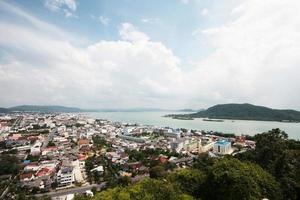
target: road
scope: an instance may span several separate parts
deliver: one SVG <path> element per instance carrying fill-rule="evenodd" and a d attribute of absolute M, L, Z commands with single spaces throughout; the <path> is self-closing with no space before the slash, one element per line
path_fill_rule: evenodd
<path fill-rule="evenodd" d="M 105 186 L 106 182 L 104 182 L 100 184 L 94 184 L 80 187 L 65 189 L 49 192 L 47 193 L 37 194 L 34 196 L 39 198 L 46 195 L 52 197 L 56 197 L 65 195 L 70 194 L 81 194 L 86 192 L 86 190 L 90 190 L 94 187 L 96 187 L 98 191 L 99 190 L 100 190 Z"/>
<path fill-rule="evenodd" d="M 47 193 L 37 194 L 34 196 L 39 198 L 45 195 L 52 197 L 57 197 L 69 194 L 81 194 L 86 192 L 86 190 L 90 190 L 94 187 L 96 187 L 99 192 L 104 186 L 105 188 L 106 182 L 104 182 L 100 184 L 95 184 L 79 187 L 75 188 L 65 189 L 49 192 Z M 146 177 L 149 177 L 149 175 L 147 174 L 143 175 L 139 175 L 132 178 L 132 182 L 136 182 Z"/>

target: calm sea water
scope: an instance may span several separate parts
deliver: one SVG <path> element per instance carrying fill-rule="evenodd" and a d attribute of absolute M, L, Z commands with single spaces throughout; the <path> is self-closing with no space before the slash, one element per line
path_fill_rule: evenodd
<path fill-rule="evenodd" d="M 95 112 L 91 113 L 88 113 L 88 115 L 95 118 L 106 119 L 113 121 L 125 122 L 130 123 L 137 123 L 147 125 L 154 125 L 163 127 L 182 128 L 210 131 L 217 131 L 225 133 L 234 133 L 238 135 L 243 134 L 253 135 L 259 133 L 267 131 L 273 128 L 279 128 L 287 133 L 291 139 L 300 139 L 300 123 L 287 123 L 279 122 L 261 121 L 239 120 L 224 120 L 224 122 L 215 122 L 203 121 L 202 119 L 186 120 L 180 120 L 169 118 L 162 117 L 163 115 L 170 114 L 170 112 Z M 174 112 L 171 113 L 174 114 Z"/>

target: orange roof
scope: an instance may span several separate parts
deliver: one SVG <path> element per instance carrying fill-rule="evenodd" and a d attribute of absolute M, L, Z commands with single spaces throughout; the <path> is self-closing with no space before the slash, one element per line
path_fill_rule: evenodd
<path fill-rule="evenodd" d="M 41 169 L 35 174 L 38 176 L 42 176 L 50 174 L 53 172 L 54 172 L 54 170 L 49 168 L 45 168 L 47 167 Z"/>
<path fill-rule="evenodd" d="M 81 139 L 78 141 L 79 145 L 88 145 L 90 141 L 87 139 Z"/>
<path fill-rule="evenodd" d="M 28 179 L 32 177 L 33 175 L 31 172 L 29 173 L 25 173 L 20 175 L 20 179 L 22 180 L 28 178 Z"/>

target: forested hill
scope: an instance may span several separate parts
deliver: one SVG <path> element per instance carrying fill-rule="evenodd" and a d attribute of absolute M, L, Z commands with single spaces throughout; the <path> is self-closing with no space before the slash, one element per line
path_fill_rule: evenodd
<path fill-rule="evenodd" d="M 180 119 L 181 118 L 202 118 L 223 119 L 230 119 L 253 120 L 277 121 L 300 122 L 300 112 L 293 110 L 284 110 L 274 109 L 266 107 L 249 104 L 220 104 L 209 108 L 206 110 L 195 113 L 190 114 L 178 115 L 167 115 L 167 117 L 171 117 Z"/>
<path fill-rule="evenodd" d="M 0 108 L 0 113 L 13 112 L 83 112 L 84 110 L 77 108 L 73 107 L 57 106 L 47 106 L 29 105 L 20 105 L 22 106 L 18 106 L 7 108 Z"/>

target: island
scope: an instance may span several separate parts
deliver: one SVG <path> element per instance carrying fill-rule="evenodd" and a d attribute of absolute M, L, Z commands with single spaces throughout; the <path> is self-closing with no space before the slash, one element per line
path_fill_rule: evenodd
<path fill-rule="evenodd" d="M 213 106 L 205 110 L 193 113 L 185 114 L 171 114 L 163 116 L 165 117 L 170 117 L 174 119 L 183 119 L 187 120 L 187 119 L 191 120 L 195 118 L 205 118 L 205 121 L 215 121 L 216 118 L 220 120 L 224 119 L 237 120 L 245 120 L 268 121 L 291 122 L 300 122 L 300 112 L 295 110 L 287 109 L 283 110 L 279 109 L 274 109 L 262 106 L 259 106 L 246 103 L 244 104 L 237 104 L 231 103 L 233 104 L 221 104 Z"/>

